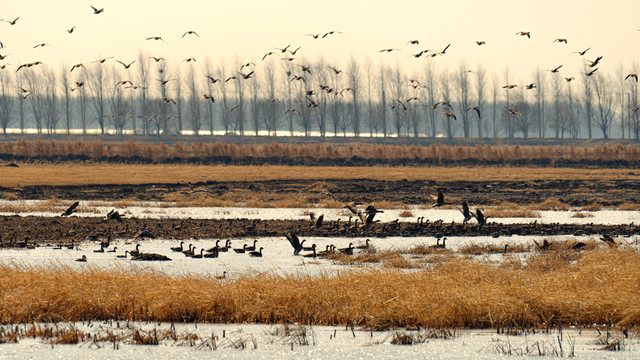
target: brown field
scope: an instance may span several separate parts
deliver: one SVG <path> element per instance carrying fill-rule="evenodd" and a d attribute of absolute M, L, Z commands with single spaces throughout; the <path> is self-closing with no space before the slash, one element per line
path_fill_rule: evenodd
<path fill-rule="evenodd" d="M 476 182 L 556 180 L 584 180 L 604 182 L 614 180 L 627 180 L 640 181 L 640 170 L 618 169 L 590 169 L 537 167 L 506 167 L 490 166 L 470 167 L 466 166 L 452 167 L 389 167 L 381 166 L 363 167 L 315 166 L 311 167 L 267 165 L 255 166 L 193 165 L 106 164 L 102 163 L 86 164 L 69 163 L 61 164 L 42 164 L 28 163 L 17 168 L 9 167 L 0 167 L 0 187 L 16 187 L 46 185 L 53 186 L 121 184 L 137 184 L 217 181 L 215 182 L 236 181 L 303 180 L 320 179 L 366 179 L 392 181 L 404 180 L 413 181 L 417 180 L 447 182 L 472 180 Z"/>
<path fill-rule="evenodd" d="M 433 269 L 404 271 L 391 269 L 350 271 L 320 276 L 291 275 L 283 276 L 264 273 L 241 275 L 237 278 L 221 280 L 205 277 L 173 277 L 150 271 L 131 272 L 98 270 L 90 267 L 76 272 L 68 268 L 25 268 L 4 265 L 0 270 L 0 322 L 5 323 L 121 319 L 187 322 L 237 322 L 351 324 L 377 329 L 406 326 L 441 327 L 543 326 L 561 321 L 564 325 L 616 324 L 620 326 L 639 326 L 640 319 L 640 255 L 634 251 L 621 249 L 602 249 L 581 253 L 561 251 L 534 255 L 524 264 L 515 258 L 498 266 L 461 259 L 436 265 Z"/>

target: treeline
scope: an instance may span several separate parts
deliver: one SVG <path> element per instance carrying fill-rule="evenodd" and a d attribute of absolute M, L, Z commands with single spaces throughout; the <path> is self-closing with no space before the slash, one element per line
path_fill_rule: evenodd
<path fill-rule="evenodd" d="M 113 143 L 73 141 L 38 140 L 33 142 L 21 140 L 14 142 L 0 142 L 0 157 L 6 161 L 75 161 L 80 160 L 101 162 L 148 163 L 255 164 L 326 165 L 425 165 L 429 164 L 440 165 L 489 164 L 559 166 L 592 165 L 613 167 L 636 166 L 640 163 L 640 148 L 634 145 L 604 144 L 585 147 L 565 146 L 475 145 L 453 145 L 435 144 L 428 146 L 406 145 L 389 145 L 356 143 L 343 145 L 323 144 L 283 144 L 275 142 L 260 144 L 204 143 L 178 143 L 171 145 L 160 143 L 113 142 Z"/>
<path fill-rule="evenodd" d="M 342 69 L 321 59 L 285 61 L 271 57 L 259 63 L 186 63 L 171 64 L 140 53 L 134 66 L 127 69 L 109 58 L 80 66 L 63 66 L 57 70 L 43 64 L 14 71 L 0 70 L 0 129 L 6 133 L 11 128 L 23 132 L 33 128 L 38 133 L 65 133 L 188 134 L 202 135 L 229 134 L 247 135 L 364 136 L 450 138 L 613 138 L 640 139 L 640 114 L 638 110 L 638 83 L 625 73 L 635 73 L 634 69 L 620 67 L 615 75 L 599 72 L 569 78 L 538 68 L 526 79 L 515 79 L 506 68 L 504 74 L 490 74 L 480 65 L 471 69 L 465 62 L 451 70 L 428 59 L 421 71 L 409 75 L 399 66 L 375 65 L 368 61 L 350 60 Z"/>

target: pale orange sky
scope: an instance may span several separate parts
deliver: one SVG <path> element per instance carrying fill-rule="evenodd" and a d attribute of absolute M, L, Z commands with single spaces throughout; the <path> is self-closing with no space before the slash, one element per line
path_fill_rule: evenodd
<path fill-rule="evenodd" d="M 440 67 L 457 68 L 463 59 L 472 69 L 481 62 L 491 71 L 501 75 L 507 64 L 516 80 L 528 81 L 536 67 L 550 69 L 563 64 L 562 76 L 577 76 L 584 60 L 603 56 L 600 72 L 614 73 L 620 63 L 628 69 L 640 55 L 640 19 L 640 1 L 518 1 L 508 0 L 480 1 L 464 0 L 442 1 L 347 1 L 328 0 L 315 2 L 247 0 L 243 1 L 92 1 L 67 1 L 31 0 L 11 2 L 2 6 L 0 18 L 12 20 L 20 16 L 15 26 L 0 22 L 0 41 L 5 45 L 0 54 L 9 56 L 0 64 L 9 63 L 15 69 L 19 64 L 39 60 L 57 70 L 62 64 L 88 63 L 99 57 L 113 56 L 126 63 L 136 59 L 139 49 L 153 56 L 163 56 L 177 64 L 182 58 L 195 57 L 201 65 L 207 56 L 213 63 L 222 60 L 232 63 L 237 56 L 241 61 L 259 61 L 266 52 L 291 44 L 291 48 L 303 47 L 298 54 L 309 60 L 322 56 L 330 62 L 345 63 L 352 56 L 362 60 L 368 57 L 375 63 L 400 64 L 408 72 L 419 69 L 425 61 L 434 61 Z M 452 44 L 444 57 L 411 59 L 410 54 L 426 49 L 442 50 L 448 43 Z M 335 30 L 345 32 L 316 41 L 305 34 L 325 32 Z M 196 31 L 201 36 L 180 38 L 186 30 Z M 531 31 L 532 39 L 514 35 L 519 31 Z M 161 36 L 168 44 L 144 39 L 151 36 Z M 572 52 L 592 47 L 584 58 Z M 378 53 L 382 48 L 400 48 L 400 52 Z M 90 5 L 105 9 L 103 14 L 94 15 Z M 568 45 L 552 42 L 557 38 L 568 38 Z M 406 45 L 407 40 L 419 39 L 421 45 Z M 51 47 L 31 48 L 38 43 L 50 43 Z M 476 46 L 474 40 L 486 40 L 487 46 Z M 77 25 L 72 35 L 63 31 Z"/>

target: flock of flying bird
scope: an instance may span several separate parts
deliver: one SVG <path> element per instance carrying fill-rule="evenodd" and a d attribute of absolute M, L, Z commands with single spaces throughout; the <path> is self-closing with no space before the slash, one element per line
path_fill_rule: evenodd
<path fill-rule="evenodd" d="M 299 105 L 311 108 L 319 107 L 319 101 L 312 97 L 322 90 L 328 94 L 344 96 L 344 93 L 352 90 L 351 88 L 335 89 L 325 84 L 317 84 L 318 90 L 306 86 L 305 103 Z M 242 65 L 236 75 L 228 76 L 224 78 L 217 78 L 208 73 L 206 77 L 211 83 L 247 80 L 251 78 L 255 71 L 255 63 L 249 62 Z M 295 49 L 289 44 L 281 48 L 277 47 L 263 55 L 262 60 L 274 55 L 281 55 L 281 60 L 290 62 L 299 59 L 295 57 L 301 49 L 298 45 Z M 432 105 L 425 105 L 433 110 L 441 110 L 444 117 L 458 120 L 449 101 L 445 99 Z M 444 56 L 452 45 L 448 44 L 441 50 L 425 49 L 409 55 L 414 58 Z M 310 65 L 299 64 L 300 74 L 288 70 L 289 81 L 307 81 L 307 74 L 313 74 Z M 412 101 L 421 101 L 415 96 L 404 101 L 396 99 L 396 103 L 388 106 L 392 110 L 406 111 L 415 108 L 407 104 Z M 586 60 L 586 76 L 592 76 L 598 69 L 602 56 L 597 56 L 594 61 Z M 333 35 L 344 34 L 339 31 L 332 30 L 323 33 L 305 34 L 313 39 L 320 40 Z M 35 66 L 42 65 L 41 61 L 20 64 L 16 69 L 16 73 L 23 69 Z M 129 79 L 116 82 L 116 86 L 128 84 L 127 88 L 137 89 L 142 87 L 134 85 Z M 418 80 L 410 79 L 408 85 L 414 89 L 418 89 L 423 87 Z M 285 114 L 291 113 L 301 115 L 299 108 L 293 107 L 283 108 Z M 190 36 L 201 37 L 196 31 L 188 30 L 182 34 L 181 39 Z M 160 36 L 148 36 L 144 40 L 168 43 Z M 125 62 L 115 59 L 126 70 L 130 69 L 136 61 Z M 505 105 L 510 115 L 522 117 L 520 111 Z M 531 31 L 518 31 L 515 35 L 532 39 Z M 90 6 L 94 15 L 99 15 L 104 13 L 106 9 Z M 378 51 L 382 53 L 400 52 L 401 48 L 385 48 Z M 166 104 L 177 104 L 174 98 L 163 96 L 162 101 Z M 419 46 L 421 42 L 415 38 L 406 42 L 407 46 Z M 481 113 L 479 106 L 470 106 L 466 111 L 475 111 L 480 119 Z M 205 101 L 216 102 L 213 94 L 202 94 Z M 0 19 L 11 25 L 16 25 L 20 17 L 13 19 Z M 86 69 L 82 62 L 71 66 L 71 72 L 77 69 Z M 558 75 L 563 65 L 559 65 L 547 71 Z M 568 38 L 557 38 L 552 42 L 562 44 L 568 44 Z M 31 94 L 30 90 L 20 88 L 21 95 L 24 99 Z M 71 89 L 73 91 L 85 85 L 83 81 L 77 81 Z M 328 66 L 337 77 L 343 71 L 335 67 Z M 626 76 L 625 80 L 632 78 L 638 83 L 638 74 L 632 73 Z M 477 39 L 474 43 L 478 46 L 487 46 L 487 41 Z M 589 47 L 583 50 L 573 52 L 583 57 L 591 48 Z M 507 84 L 502 87 L 508 90 L 516 88 L 518 84 Z M 535 83 L 526 84 L 525 89 L 530 90 L 537 88 Z M 181 62 L 190 63 L 196 63 L 196 58 L 186 58 Z M 69 35 L 76 31 L 76 25 L 65 30 Z M 48 43 L 38 43 L 33 48 L 52 46 Z M 166 85 L 172 79 L 159 79 L 162 86 Z M 93 62 L 103 63 L 113 57 L 107 57 Z M 231 112 L 238 108 L 238 105 L 227 107 L 227 111 Z M 157 63 L 166 59 L 160 57 L 151 57 Z M 572 76 L 563 78 L 568 82 L 572 82 L 576 78 Z M 279 99 L 273 98 L 272 103 L 280 103 Z M 126 114 L 116 114 L 105 115 L 113 117 Z M 143 115 L 141 117 L 152 120 L 151 116 Z M 0 41 L 0 50 L 4 48 L 4 44 Z M 0 60 L 4 60 L 6 56 L 0 55 Z M 8 64 L 3 64 L 0 69 L 4 69 Z"/>

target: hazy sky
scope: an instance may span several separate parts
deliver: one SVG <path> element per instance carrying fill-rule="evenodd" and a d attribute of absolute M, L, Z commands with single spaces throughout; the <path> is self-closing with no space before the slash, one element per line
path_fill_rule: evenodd
<path fill-rule="evenodd" d="M 133 0 L 69 1 L 27 0 L 2 3 L 0 18 L 12 20 L 20 16 L 15 25 L 0 22 L 0 40 L 5 46 L 0 53 L 8 56 L 0 64 L 9 63 L 14 70 L 21 63 L 39 60 L 57 69 L 64 62 L 68 66 L 110 56 L 127 63 L 136 59 L 140 49 L 153 56 L 163 56 L 175 62 L 194 56 L 201 65 L 207 56 L 211 61 L 259 61 L 266 52 L 291 44 L 292 49 L 302 46 L 298 56 L 313 60 L 322 55 L 327 61 L 342 65 L 352 56 L 362 60 L 368 57 L 375 63 L 400 64 L 410 72 L 430 60 L 454 70 L 464 59 L 471 69 L 481 62 L 492 72 L 502 73 L 507 64 L 516 80 L 529 81 L 535 68 L 549 69 L 562 65 L 561 75 L 577 77 L 585 58 L 592 60 L 602 54 L 601 73 L 614 73 L 619 64 L 629 68 L 640 55 L 640 24 L 640 0 L 606 1 L 528 1 L 500 0 L 488 1 L 466 0 L 434 1 L 352 1 L 328 0 L 312 2 L 288 0 L 200 1 L 143 1 Z M 410 55 L 425 49 L 442 50 L 449 42 L 451 46 L 443 57 L 414 59 Z M 331 30 L 344 32 L 316 40 L 304 34 L 324 33 Z M 519 31 L 531 31 L 531 40 L 514 34 Z M 186 30 L 196 31 L 200 36 L 181 37 Z M 94 15 L 90 5 L 105 9 L 102 14 Z M 399 48 L 399 52 L 379 53 L 382 48 Z M 152 36 L 161 36 L 167 43 L 144 39 Z M 568 38 L 568 44 L 553 43 L 555 38 Z M 592 47 L 583 58 L 573 52 L 583 50 Z M 407 45 L 407 40 L 420 40 L 420 45 Z M 488 45 L 476 46 L 474 40 L 484 40 Z M 33 49 L 39 42 L 53 45 Z M 72 35 L 64 31 L 77 25 Z"/>

